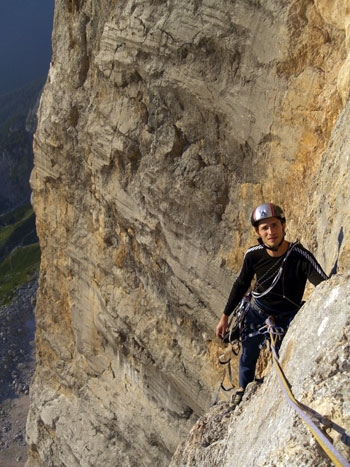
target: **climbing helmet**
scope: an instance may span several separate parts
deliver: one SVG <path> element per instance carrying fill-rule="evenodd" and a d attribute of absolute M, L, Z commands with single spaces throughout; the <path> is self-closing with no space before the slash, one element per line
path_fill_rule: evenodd
<path fill-rule="evenodd" d="M 251 224 L 256 228 L 259 222 L 260 221 L 272 217 L 276 217 L 280 219 L 284 223 L 286 220 L 285 215 L 283 211 L 279 206 L 272 203 L 264 203 L 255 208 L 252 213 L 251 218 Z"/>

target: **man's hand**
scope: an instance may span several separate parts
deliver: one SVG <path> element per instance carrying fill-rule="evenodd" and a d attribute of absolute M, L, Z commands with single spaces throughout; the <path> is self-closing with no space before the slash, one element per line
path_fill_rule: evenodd
<path fill-rule="evenodd" d="M 226 315 L 224 313 L 221 317 L 216 329 L 216 336 L 220 338 L 223 338 L 228 328 L 228 321 L 229 317 Z"/>

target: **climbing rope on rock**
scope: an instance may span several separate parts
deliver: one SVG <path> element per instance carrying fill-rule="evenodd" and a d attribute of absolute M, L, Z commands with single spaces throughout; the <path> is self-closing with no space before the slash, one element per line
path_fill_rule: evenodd
<path fill-rule="evenodd" d="M 266 334 L 269 338 L 265 339 L 270 342 L 270 349 L 274 367 L 275 367 L 281 388 L 288 403 L 293 408 L 306 424 L 314 437 L 325 453 L 336 467 L 350 467 L 350 464 L 336 448 L 325 434 L 313 420 L 316 419 L 326 429 L 331 428 L 338 432 L 341 436 L 341 440 L 345 445 L 350 446 L 350 437 L 343 428 L 296 399 L 291 389 L 291 385 L 288 380 L 280 364 L 276 347 L 277 339 L 286 332 L 282 328 L 275 326 L 273 318 L 271 316 L 265 321 L 265 325 L 260 328 L 255 332 L 250 334 L 249 337 L 258 334 Z M 231 344 L 223 354 L 219 357 L 219 361 L 225 368 L 219 387 L 210 406 L 217 404 L 220 390 L 230 391 L 235 388 L 232 379 L 232 372 L 230 362 L 233 355 L 238 355 L 232 346 L 232 342 L 235 345 L 237 340 L 233 339 Z M 228 376 L 231 386 L 225 387 L 224 382 Z"/>
<path fill-rule="evenodd" d="M 332 427 L 342 434 L 341 441 L 348 445 L 349 445 L 349 437 L 342 428 L 332 422 L 327 420 L 315 411 L 302 404 L 295 398 L 291 389 L 291 386 L 286 377 L 280 364 L 276 348 L 276 343 L 280 330 L 274 326 L 273 318 L 269 317 L 266 321 L 266 331 L 264 331 L 270 335 L 270 343 L 273 362 L 278 376 L 281 387 L 287 401 L 307 425 L 313 435 L 326 454 L 337 467 L 350 467 L 350 464 L 334 446 L 318 426 L 313 421 L 308 414 L 308 412 L 311 414 L 327 427 Z"/>

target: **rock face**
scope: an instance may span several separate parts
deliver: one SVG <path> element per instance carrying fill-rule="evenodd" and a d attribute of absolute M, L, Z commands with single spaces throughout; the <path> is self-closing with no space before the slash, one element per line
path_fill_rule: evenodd
<path fill-rule="evenodd" d="M 267 200 L 282 204 L 287 214 L 289 239 L 299 238 L 303 244 L 313 250 L 327 272 L 345 273 L 349 266 L 349 104 L 349 10 L 346 0 L 331 8 L 328 1 L 268 0 L 264 2 L 190 1 L 164 2 L 56 0 L 52 61 L 39 112 L 39 121 L 34 143 L 35 165 L 31 180 L 42 259 L 36 314 L 37 369 L 31 390 L 31 403 L 27 426 L 29 453 L 28 466 L 165 466 L 200 416 L 206 412 L 222 372 L 216 361 L 223 349 L 214 337 L 214 330 L 246 248 L 256 241 L 247 223 L 253 206 Z M 301 366 L 300 392 L 311 400 L 329 397 L 319 384 L 310 390 L 317 373 L 308 380 L 307 347 L 300 358 L 293 346 L 287 363 Z M 260 465 L 241 460 L 256 436 L 253 431 L 248 446 L 221 446 L 222 465 Z M 289 449 L 301 463 L 303 440 L 286 432 L 270 457 L 276 461 Z M 298 321 L 310 341 L 315 338 L 305 312 Z M 173 465 L 190 465 L 187 454 L 178 450 Z M 254 403 L 262 406 L 269 393 L 271 378 Z M 341 405 L 336 409 L 340 424 L 349 422 L 349 415 Z M 349 308 L 346 299 L 338 322 L 343 325 Z M 335 283 L 323 285 L 322 294 L 330 296 Z M 324 344 L 344 347 L 339 333 L 334 340 Z M 265 420 L 271 438 L 278 424 Z M 260 448 L 254 459 L 268 465 Z M 324 457 L 313 447 L 315 462 Z M 346 280 L 338 294 L 346 297 Z M 319 309 L 316 297 L 308 310 Z M 340 379 L 331 382 L 336 393 Z M 336 367 L 336 372 L 346 371 L 345 365 Z M 233 420 L 226 435 L 235 430 Z M 195 454 L 198 464 L 207 462 Z"/>
<path fill-rule="evenodd" d="M 259 387 L 249 385 L 241 405 L 232 412 L 228 404 L 223 403 L 215 407 L 198 421 L 191 431 L 188 439 L 178 447 L 170 466 L 269 466 L 320 466 L 324 467 L 334 465 L 322 451 L 312 435 L 308 425 L 289 404 L 283 390 L 283 381 L 273 367 L 269 368 L 264 383 Z M 350 449 L 350 437 L 342 439 L 343 431 L 346 427 L 349 436 L 349 357 L 350 348 L 348 339 L 350 322 L 349 317 L 349 275 L 331 279 L 330 284 L 319 286 L 312 299 L 294 320 L 283 343 L 279 360 L 290 384 L 295 398 L 313 410 L 339 425 L 336 429 L 328 429 L 327 434 L 331 439 L 339 459 L 349 459 Z M 314 423 L 315 418 L 306 412 L 307 417 Z"/>

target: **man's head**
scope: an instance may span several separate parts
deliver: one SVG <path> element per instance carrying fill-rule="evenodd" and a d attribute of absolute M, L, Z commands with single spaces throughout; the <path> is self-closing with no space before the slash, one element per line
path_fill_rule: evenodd
<path fill-rule="evenodd" d="M 259 237 L 259 242 L 272 251 L 277 251 L 279 247 L 282 243 L 285 235 L 285 229 L 286 219 L 283 210 L 278 206 L 272 203 L 264 203 L 253 210 L 251 217 L 251 222 L 255 230 Z"/>

